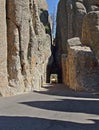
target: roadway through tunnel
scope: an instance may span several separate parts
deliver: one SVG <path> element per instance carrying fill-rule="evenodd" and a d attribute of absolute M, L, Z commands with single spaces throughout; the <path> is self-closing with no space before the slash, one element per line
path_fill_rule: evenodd
<path fill-rule="evenodd" d="M 47 68 L 47 83 L 51 83 L 51 79 L 53 79 L 51 77 L 55 78 L 57 80 L 56 83 L 62 83 L 62 70 L 61 63 L 59 64 L 57 60 L 57 48 L 55 42 L 55 40 L 52 45 L 51 43 L 51 57 L 49 58 L 49 62 Z"/>

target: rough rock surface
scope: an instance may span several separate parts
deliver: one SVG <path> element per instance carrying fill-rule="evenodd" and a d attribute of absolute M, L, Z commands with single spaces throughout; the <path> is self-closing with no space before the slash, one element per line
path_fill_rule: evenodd
<path fill-rule="evenodd" d="M 0 94 L 3 93 L 5 93 L 6 89 L 5 86 L 6 88 L 8 84 L 7 77 L 7 40 L 6 33 L 7 35 L 6 28 L 6 17 L 5 4 L 5 0 L 0 0 Z"/>
<path fill-rule="evenodd" d="M 85 90 L 89 91 L 89 90 L 93 91 L 96 90 L 94 89 L 99 90 L 99 80 L 98 82 L 99 76 L 99 67 L 98 62 L 92 51 L 89 47 L 83 46 L 82 45 L 79 38 L 71 38 L 73 39 L 69 39 L 67 44 L 68 55 L 64 54 L 62 56 L 62 60 L 63 76 L 63 80 L 64 84 L 68 85 L 69 87 L 70 88 L 76 90 Z"/>
<path fill-rule="evenodd" d="M 57 51 L 56 53 L 57 63 L 60 63 L 62 60 L 62 74 L 63 82 L 71 88 L 76 90 L 87 89 L 95 89 L 99 88 L 99 80 L 98 82 L 99 76 L 99 60 L 98 62 L 99 56 L 99 1 L 97 0 L 60 0 L 58 5 L 57 20 L 56 40 L 56 45 Z M 79 39 L 78 39 L 74 37 L 78 37 L 82 40 L 82 44 Z M 86 47 L 84 46 L 82 45 L 86 45 Z M 67 40 L 70 39 L 69 41 Z"/>
<path fill-rule="evenodd" d="M 82 35 L 82 27 L 84 16 L 88 13 L 92 11 L 96 11 L 98 10 L 99 12 L 99 1 L 97 0 L 60 0 L 58 5 L 57 16 L 57 21 L 56 38 L 56 43 L 57 43 L 56 45 L 58 50 L 57 51 L 58 62 L 60 62 L 61 54 L 66 52 L 67 51 L 66 44 L 68 39 L 75 37 L 80 37 L 81 39 Z"/>
<path fill-rule="evenodd" d="M 37 90 L 41 88 L 42 83 L 46 81 L 46 68 L 48 63 L 48 59 L 50 56 L 50 46 L 51 42 L 50 33 L 50 26 L 48 12 L 47 5 L 45 0 L 28 0 L 30 1 L 24 0 L 9 0 L 5 1 L 8 2 L 5 4 L 3 0 L 0 3 L 1 10 L 0 17 L 4 17 L 0 19 L 0 26 L 3 27 L 0 31 L 0 35 L 4 34 L 3 35 L 3 38 L 1 35 L 0 40 L 0 46 L 3 48 L 0 48 L 1 52 L 0 53 L 0 63 L 1 63 L 3 59 L 4 64 L 0 65 L 0 73 L 5 74 L 4 78 L 0 76 L 0 91 L 2 95 L 6 96 L 7 95 L 2 92 L 2 87 L 8 88 L 10 91 L 9 95 L 14 95 L 20 93 L 26 92 L 27 91 L 31 91 L 35 89 Z M 7 24 L 7 32 L 6 29 L 6 22 Z M 2 80 L 4 82 L 1 84 Z M 6 20 L 6 16 L 7 14 L 7 18 Z M 8 74 L 8 78 L 7 77 Z M 8 83 L 7 82 L 8 79 Z"/>
<path fill-rule="evenodd" d="M 83 24 L 82 38 L 82 42 L 83 44 L 88 46 L 91 47 L 91 48 L 94 52 L 98 59 L 99 59 L 99 11 L 94 11 L 89 13 L 85 16 Z"/>

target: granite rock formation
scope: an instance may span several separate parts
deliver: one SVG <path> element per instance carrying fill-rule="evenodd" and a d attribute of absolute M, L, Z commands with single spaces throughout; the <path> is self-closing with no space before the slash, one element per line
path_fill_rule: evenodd
<path fill-rule="evenodd" d="M 57 18 L 57 24 L 56 39 L 56 43 L 57 53 L 56 51 L 57 64 L 61 63 L 62 60 L 62 67 L 61 65 L 62 71 L 62 75 L 63 83 L 65 83 L 68 87 L 73 89 L 76 90 L 97 90 L 97 88 L 99 92 L 99 80 L 98 82 L 99 76 L 99 1 L 97 0 L 60 0 L 58 5 Z"/>
<path fill-rule="evenodd" d="M 99 91 L 99 0 L 60 0 L 58 5 L 57 18 L 56 37 L 54 46 L 51 42 L 51 26 L 48 12 L 48 8 L 45 0 L 0 0 L 0 95 L 5 96 L 15 95 L 18 94 L 35 90 L 40 90 L 41 86 L 45 83 L 52 72 L 58 74 L 59 81 L 61 82 L 61 79 L 63 79 L 63 83 L 67 85 L 70 89 L 78 90 Z M 52 50 L 52 55 L 50 54 Z"/>
<path fill-rule="evenodd" d="M 99 68 L 98 61 L 94 54 L 90 48 L 86 46 L 82 46 L 80 39 L 75 37 L 68 40 L 67 45 L 67 49 L 68 53 L 67 55 L 65 54 L 62 55 L 62 61 L 63 77 L 63 81 L 68 87 L 72 89 L 81 91 L 82 90 L 90 91 L 99 90 L 99 80 L 98 82 L 99 76 Z"/>
<path fill-rule="evenodd" d="M 6 25 L 6 17 L 5 4 L 6 4 L 5 0 L 0 0 L 0 96 L 1 94 L 1 93 L 5 93 L 7 85 L 8 85 L 7 72 L 7 39 L 6 34 L 7 36 Z"/>
<path fill-rule="evenodd" d="M 88 46 L 91 47 L 91 48 L 94 52 L 96 56 L 98 59 L 99 61 L 99 11 L 93 11 L 89 13 L 85 16 L 83 24 L 82 37 L 82 42 L 83 44 Z"/>
<path fill-rule="evenodd" d="M 58 5 L 57 16 L 57 21 L 56 38 L 56 43 L 58 44 L 56 44 L 58 51 L 57 49 L 57 53 L 60 61 L 61 53 L 65 53 L 67 51 L 66 44 L 68 39 L 75 37 L 80 37 L 81 39 L 82 35 L 82 28 L 83 20 L 85 15 L 92 11 L 98 11 L 99 9 L 99 1 L 97 0 L 60 0 Z M 95 15 L 94 18 L 95 20 Z M 97 20 L 98 22 L 98 17 Z"/>
<path fill-rule="evenodd" d="M 48 57 L 49 59 L 51 53 L 50 50 L 51 39 L 50 30 L 50 25 L 47 5 L 45 0 L 28 0 L 30 1 L 24 0 L 7 0 L 5 4 L 5 0 L 1 0 L 0 3 L 0 18 L 1 16 L 0 23 L 0 27 L 3 27 L 0 31 L 0 51 L 1 49 L 0 56 L 0 91 L 1 95 L 5 96 L 9 95 L 13 95 L 17 94 L 34 90 L 39 90 L 41 86 L 46 80 L 46 69 L 48 62 Z M 2 91 L 4 87 L 5 91 L 7 88 L 7 92 Z"/>

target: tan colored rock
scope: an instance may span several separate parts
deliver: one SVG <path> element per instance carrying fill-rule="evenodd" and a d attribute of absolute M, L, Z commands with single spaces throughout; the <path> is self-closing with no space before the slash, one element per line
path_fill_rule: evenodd
<path fill-rule="evenodd" d="M 86 89 L 94 89 L 98 87 L 99 85 L 99 80 L 98 82 L 99 76 L 99 64 L 97 59 L 99 54 L 99 28 L 99 20 L 98 16 L 99 8 L 99 0 L 60 0 L 58 6 L 57 18 L 56 39 L 56 46 L 57 50 L 56 53 L 57 63 L 60 63 L 62 60 L 62 74 L 63 82 L 71 88 L 76 90 L 88 88 Z M 82 41 L 83 45 L 81 43 L 79 39 L 78 39 L 74 37 L 78 37 L 83 40 Z M 86 44 L 86 47 L 82 46 Z M 67 40 L 70 39 L 69 41 Z"/>
<path fill-rule="evenodd" d="M 67 57 L 64 57 L 64 55 L 62 55 L 62 59 L 63 73 L 64 84 L 66 84 L 69 88 L 77 91 L 78 90 L 89 90 L 94 91 L 92 90 L 98 89 L 99 83 L 98 78 L 99 80 L 99 69 L 98 62 L 90 48 L 85 46 L 82 46 L 80 41 L 79 38 L 72 38 L 74 39 L 69 39 L 68 42 L 68 53 Z"/>
<path fill-rule="evenodd" d="M 3 0 L 4 1 L 0 1 L 0 8 L 1 6 L 0 15 L 0 28 L 1 26 L 0 33 L 0 63 L 0 92 L 3 96 L 14 95 L 35 90 L 39 90 L 44 82 L 46 82 L 47 69 L 48 61 L 51 53 L 50 51 L 51 39 L 50 32 L 51 34 L 49 18 L 47 5 L 45 0 L 29 0 L 31 1 L 23 0 L 12 0 L 6 1 L 7 3 Z M 48 30 L 48 32 L 47 33 L 46 29 L 46 25 Z M 7 24 L 7 30 L 6 27 L 6 22 Z M 46 11 L 46 16 L 45 14 Z M 7 20 L 6 18 L 7 15 Z"/>
<path fill-rule="evenodd" d="M 91 47 L 91 48 L 94 52 L 98 59 L 99 59 L 99 11 L 94 11 L 89 13 L 85 16 L 83 24 L 82 38 L 82 41 L 83 45 L 87 45 L 87 46 Z"/>
<path fill-rule="evenodd" d="M 10 86 L 15 89 L 16 88 L 15 94 L 17 93 L 21 93 L 25 91 L 25 87 L 31 87 L 29 71 L 28 59 L 27 58 L 28 53 L 29 39 L 29 19 L 30 15 L 29 8 L 29 2 L 26 0 L 25 1 L 21 0 L 15 0 L 11 1 L 7 1 L 7 29 L 8 49 L 8 66 L 9 82 L 9 86 Z"/>
<path fill-rule="evenodd" d="M 56 36 L 56 45 L 58 49 L 58 55 L 57 53 L 58 57 L 62 57 L 61 56 L 61 54 L 66 52 L 67 50 L 66 48 L 67 40 L 74 37 L 80 37 L 81 39 L 82 27 L 83 19 L 84 17 L 87 13 L 87 11 L 83 3 L 83 0 L 75 0 L 77 1 L 71 0 L 60 0 L 58 7 L 57 17 L 57 21 Z M 61 58 L 58 59 L 60 60 Z M 57 61 L 59 62 L 61 61 Z"/>
<path fill-rule="evenodd" d="M 79 36 L 81 39 L 82 31 L 82 25 L 84 16 L 87 14 L 87 11 L 84 5 L 82 5 L 84 4 L 80 2 L 76 2 L 75 5 L 76 5 L 75 10 L 74 18 L 75 24 L 74 23 L 75 28 L 74 26 L 75 30 L 75 33 L 76 31 L 75 36 Z M 74 36 L 73 35 L 73 37 L 74 37 Z"/>
<path fill-rule="evenodd" d="M 66 53 L 67 49 L 66 46 L 68 38 L 69 39 L 74 37 L 78 37 L 81 38 L 82 36 L 82 27 L 84 16 L 88 13 L 92 11 L 99 11 L 99 0 L 60 0 L 58 5 L 57 16 L 57 20 L 56 37 L 56 45 L 58 49 L 57 53 L 58 61 L 59 63 L 61 59 L 61 54 Z"/>
<path fill-rule="evenodd" d="M 6 4 L 5 0 L 0 0 L 0 95 L 8 94 L 6 92 L 6 90 L 8 85 L 8 81 L 7 76 L 8 78 L 7 71 L 7 39 L 6 34 L 7 36 L 6 27 L 6 9 L 5 11 Z"/>
<path fill-rule="evenodd" d="M 49 60 L 48 62 L 51 53 L 50 49 L 51 41 L 50 35 L 46 32 L 46 28 L 45 27 L 47 26 L 49 30 L 50 33 L 50 25 L 48 17 L 49 17 L 48 14 L 48 9 L 46 3 L 46 1 L 44 0 L 42 0 L 42 3 L 39 2 L 41 1 L 35 1 L 31 4 L 32 6 L 31 5 L 31 10 L 32 20 L 30 25 L 31 31 L 31 44 L 32 42 L 31 51 L 31 61 L 35 61 L 33 63 L 34 69 L 33 67 L 31 71 L 33 74 L 32 79 L 33 87 L 34 85 L 33 89 L 37 90 L 37 89 L 39 90 L 42 84 L 46 82 L 47 71 L 47 67 Z M 46 11 L 46 16 L 45 14 Z M 36 20 L 35 18 L 36 16 Z M 35 23 L 37 24 L 34 24 Z"/>

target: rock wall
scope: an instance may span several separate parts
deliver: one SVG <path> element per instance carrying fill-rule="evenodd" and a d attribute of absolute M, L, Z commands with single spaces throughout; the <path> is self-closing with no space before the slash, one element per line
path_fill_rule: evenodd
<path fill-rule="evenodd" d="M 62 56 L 62 60 L 63 76 L 63 81 L 69 88 L 74 90 L 77 91 L 77 90 L 82 91 L 80 90 L 93 91 L 95 90 L 99 91 L 99 80 L 98 82 L 99 76 L 99 66 L 98 61 L 94 54 L 90 48 L 85 46 L 82 46 L 82 42 L 81 44 L 80 39 L 75 37 L 76 38 L 69 39 L 67 45 L 68 55 L 64 54 Z"/>
<path fill-rule="evenodd" d="M 85 16 L 83 24 L 82 37 L 82 42 L 83 44 L 88 46 L 91 47 L 91 48 L 94 52 L 96 56 L 98 59 L 99 61 L 99 11 L 94 11 L 89 13 L 87 13 L 89 14 Z"/>
<path fill-rule="evenodd" d="M 5 7 L 6 1 L 4 0 L 0 0 L 0 96 L 3 92 L 4 94 L 6 90 L 5 87 L 7 87 L 8 83 L 7 76 L 7 39 L 6 34 L 7 36 L 6 25 L 6 14 Z"/>
<path fill-rule="evenodd" d="M 58 50 L 57 53 L 59 60 L 60 60 L 61 56 L 61 54 L 66 52 L 67 51 L 66 44 L 68 39 L 75 37 L 80 37 L 81 39 L 82 35 L 82 29 L 83 19 L 85 15 L 92 11 L 98 11 L 99 9 L 99 1 L 97 0 L 60 0 L 58 5 L 57 16 L 57 21 L 56 38 L 56 43 L 57 43 L 56 45 Z"/>
<path fill-rule="evenodd" d="M 1 33 L 0 31 L 1 36 L 3 34 L 4 38 L 0 37 L 0 46 L 4 47 L 1 50 L 0 54 L 0 62 L 4 61 L 4 65 L 0 67 L 0 72 L 5 74 L 5 78 L 0 78 L 0 89 L 1 95 L 6 96 L 6 94 L 2 92 L 2 88 L 6 87 L 8 91 L 8 95 L 13 95 L 17 94 L 34 90 L 39 90 L 41 86 L 46 80 L 46 69 L 48 62 L 48 57 L 49 59 L 51 53 L 50 50 L 51 41 L 50 30 L 50 25 L 47 5 L 45 0 L 28 0 L 30 1 L 24 0 L 7 0 L 5 5 L 4 1 L 5 2 L 4 0 L 1 1 L 0 4 L 2 11 L 0 15 L 0 17 L 4 16 L 2 20 L 2 17 L 0 20 L 0 24 L 3 28 Z M 2 80 L 2 79 L 6 81 L 2 84 L 1 85 Z M 2 50 L 3 52 L 3 57 L 2 54 Z M 6 30 L 7 27 L 7 32 Z"/>
<path fill-rule="evenodd" d="M 63 83 L 67 85 L 68 87 L 73 89 L 76 90 L 98 90 L 99 92 L 99 80 L 98 82 L 99 76 L 99 1 L 97 0 L 60 0 L 58 5 L 57 18 L 57 22 L 56 41 L 57 52 L 56 55 L 58 64 L 59 62 L 60 64 L 62 60 L 62 75 Z"/>

